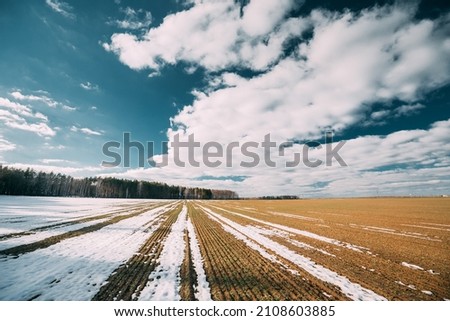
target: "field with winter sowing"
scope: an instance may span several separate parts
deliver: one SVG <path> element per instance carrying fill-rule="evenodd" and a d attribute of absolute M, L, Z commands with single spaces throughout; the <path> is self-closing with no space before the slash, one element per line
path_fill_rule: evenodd
<path fill-rule="evenodd" d="M 0 196 L 0 300 L 445 300 L 450 298 L 450 200 L 443 198 L 331 199 L 317 200 L 249 200 L 223 201 L 187 201 L 20 197 Z"/>

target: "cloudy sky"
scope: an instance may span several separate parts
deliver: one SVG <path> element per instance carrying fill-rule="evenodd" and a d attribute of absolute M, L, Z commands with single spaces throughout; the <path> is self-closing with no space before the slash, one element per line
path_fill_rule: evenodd
<path fill-rule="evenodd" d="M 385 195 L 429 195 L 450 193 L 450 8 L 448 1 L 336 1 L 264 0 L 78 1 L 40 0 L 26 1 L 0 0 L 0 163 L 9 166 L 66 173 L 76 177 L 102 175 L 158 181 L 182 185 L 232 189 L 245 196 L 290 194 L 311 197 Z M 161 142 L 168 141 L 167 166 L 140 166 L 137 148 L 131 149 L 130 167 L 124 167 L 123 133 L 129 133 L 131 140 L 146 145 L 154 141 L 155 162 L 163 160 Z M 104 144 L 114 140 L 121 146 L 108 149 L 121 157 L 120 166 L 108 166 L 115 158 L 102 152 Z M 177 151 L 172 144 L 176 139 L 185 143 L 190 137 L 196 142 L 191 154 L 186 148 Z M 324 131 L 334 132 L 333 144 L 325 141 Z M 262 143 L 269 134 L 274 147 L 264 148 Z M 341 157 L 331 157 L 327 165 L 326 154 L 334 150 Z M 320 165 L 312 168 L 307 161 Z"/>

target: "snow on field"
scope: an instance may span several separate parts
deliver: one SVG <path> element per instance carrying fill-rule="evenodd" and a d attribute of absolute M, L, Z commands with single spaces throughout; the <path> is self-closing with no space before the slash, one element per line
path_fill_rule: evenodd
<path fill-rule="evenodd" d="M 164 246 L 158 260 L 159 263 L 154 271 L 149 275 L 149 281 L 140 294 L 139 300 L 176 301 L 181 299 L 179 293 L 181 280 L 180 275 L 180 270 L 184 257 L 186 245 L 184 239 L 184 232 L 186 227 L 187 215 L 187 207 L 184 205 L 178 217 L 176 222 L 172 225 L 171 230 L 164 242 Z"/>
<path fill-rule="evenodd" d="M 429 225 L 436 226 L 446 227 L 450 228 L 450 225 L 446 224 L 432 223 L 428 223 L 424 222 L 419 224 Z"/>
<path fill-rule="evenodd" d="M 396 231 L 393 229 L 388 228 L 384 228 L 372 226 L 366 226 L 367 228 L 381 231 L 394 232 Z"/>
<path fill-rule="evenodd" d="M 218 214 L 209 209 L 202 206 L 201 208 L 207 213 L 209 217 L 214 218 L 222 222 L 222 226 L 228 225 L 254 241 L 260 244 L 264 247 L 273 251 L 282 257 L 290 261 L 320 280 L 336 285 L 345 295 L 354 300 L 387 300 L 382 296 L 377 294 L 371 290 L 367 289 L 356 283 L 351 282 L 349 279 L 314 262 L 310 259 L 297 253 L 278 243 L 258 233 L 246 226 L 241 225 Z"/>
<path fill-rule="evenodd" d="M 404 226 L 412 227 L 416 227 L 420 228 L 436 230 L 445 231 L 450 231 L 450 229 L 446 228 L 442 228 L 438 227 L 430 226 L 414 225 L 410 224 L 401 224 Z"/>
<path fill-rule="evenodd" d="M 311 238 L 327 243 L 346 248 L 358 252 L 362 252 L 370 249 L 364 247 L 344 242 L 339 241 L 334 239 L 319 235 L 315 233 L 307 231 L 289 227 L 283 225 L 272 223 L 254 218 L 243 214 L 227 210 L 219 207 L 213 206 L 215 208 L 237 216 L 238 216 L 269 226 L 291 233 Z"/>
<path fill-rule="evenodd" d="M 20 245 L 27 244 L 39 241 L 53 236 L 60 235 L 67 232 L 77 230 L 85 227 L 103 222 L 108 220 L 110 218 L 102 218 L 104 219 L 93 220 L 88 222 L 76 224 L 55 227 L 50 229 L 37 232 L 29 235 L 25 235 L 18 237 L 9 238 L 4 240 L 0 240 L 0 251 Z"/>
<path fill-rule="evenodd" d="M 187 222 L 187 228 L 189 236 L 191 254 L 194 268 L 197 275 L 197 285 L 195 288 L 195 298 L 200 301 L 208 301 L 212 300 L 210 290 L 209 283 L 206 278 L 206 274 L 203 265 L 203 260 L 201 255 L 200 248 L 198 241 L 193 224 L 189 218 Z"/>
<path fill-rule="evenodd" d="M 313 246 L 309 244 L 292 239 L 293 235 L 293 234 L 284 231 L 271 228 L 266 228 L 254 226 L 246 226 L 250 229 L 254 229 L 256 234 L 257 233 L 264 235 L 270 236 L 274 236 L 282 238 L 286 241 L 297 247 L 306 249 L 320 252 L 321 253 L 326 255 L 335 257 L 335 255 L 328 252 L 322 249 Z"/>
<path fill-rule="evenodd" d="M 267 259 L 268 259 L 273 262 L 283 265 L 277 258 L 276 256 L 269 253 L 263 248 L 258 244 L 255 242 L 250 238 L 240 232 L 236 229 L 228 225 L 224 225 L 223 222 L 214 216 L 210 216 L 211 219 L 219 223 L 225 231 L 231 234 L 237 239 L 242 241 L 250 248 L 260 253 L 260 255 Z M 202 208 L 205 210 L 203 207 Z"/>
<path fill-rule="evenodd" d="M 18 196 L 6 196 L 2 195 L 0 198 L 0 235 L 22 232 L 41 227 L 46 225 L 64 222 L 112 212 L 120 210 L 125 207 L 145 202 L 143 200 L 135 199 L 107 199 L 85 198 L 42 197 Z M 155 202 L 155 200 L 149 201 L 145 200 L 146 203 Z M 158 199 L 156 202 L 162 202 Z"/>
<path fill-rule="evenodd" d="M 410 263 L 404 262 L 402 262 L 401 265 L 415 270 L 424 270 L 423 268 L 417 265 L 415 265 Z"/>
<path fill-rule="evenodd" d="M 323 219 L 315 218 L 304 216 L 294 214 L 279 212 L 273 211 L 269 211 L 270 214 L 292 218 L 297 219 L 309 221 L 322 222 L 323 222 Z"/>
<path fill-rule="evenodd" d="M 429 237 L 426 235 L 420 233 L 412 232 L 398 231 L 391 229 L 381 228 L 377 227 L 369 226 L 354 224 L 349 224 L 350 227 L 355 228 L 361 228 L 359 229 L 375 232 L 383 233 L 392 235 L 409 237 L 414 238 L 431 241 L 438 242 L 442 242 L 442 240 L 434 238 Z"/>
<path fill-rule="evenodd" d="M 0 285 L 0 300 L 27 300 L 31 299 L 46 300 L 88 300 L 92 298 L 109 276 L 120 264 L 125 262 L 131 257 L 156 229 L 162 222 L 162 214 L 174 206 L 172 202 L 138 215 L 107 226 L 99 230 L 76 237 L 64 240 L 47 248 L 34 251 L 17 257 L 0 257 L 0 268 L 1 272 Z"/>

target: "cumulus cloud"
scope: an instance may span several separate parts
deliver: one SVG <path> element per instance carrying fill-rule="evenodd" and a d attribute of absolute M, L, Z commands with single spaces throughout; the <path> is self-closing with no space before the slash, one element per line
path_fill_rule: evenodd
<path fill-rule="evenodd" d="M 295 1 L 283 1 L 276 4 L 254 1 L 243 7 L 230 0 L 217 2 L 196 1 L 186 10 L 168 15 L 160 26 L 151 29 L 142 37 L 126 33 L 114 34 L 104 48 L 116 54 L 121 62 L 136 70 L 147 68 L 159 71 L 166 64 L 186 63 L 193 68 L 197 66 L 205 68 L 209 82 L 205 88 L 194 90 L 194 100 L 171 119 L 171 126 L 167 133 L 170 143 L 177 137 L 186 142 L 192 133 L 199 143 L 216 142 L 222 147 L 234 142 L 261 142 L 266 134 L 271 134 L 272 140 L 278 143 L 319 139 L 325 129 L 332 129 L 339 132 L 368 120 L 373 124 L 383 122 L 393 117 L 405 117 L 426 107 L 418 102 L 430 91 L 446 85 L 450 82 L 450 45 L 448 16 L 433 19 L 416 19 L 416 7 L 403 4 L 377 6 L 360 11 L 331 12 L 323 9 L 314 10 L 306 16 L 289 17 L 289 12 L 295 8 Z M 204 166 L 180 168 L 176 166 L 147 170 L 130 171 L 124 175 L 145 175 L 174 183 L 192 185 L 192 177 L 247 177 L 242 181 L 224 180 L 219 187 L 235 189 L 243 195 L 258 194 L 288 193 L 293 190 L 310 193 L 319 190 L 325 195 L 351 195 L 360 186 L 360 194 L 369 193 L 374 181 L 381 183 L 383 176 L 388 191 L 395 191 L 394 185 L 404 186 L 397 191 L 405 191 L 409 188 L 418 188 L 420 181 L 445 181 L 442 166 L 449 166 L 442 151 L 449 143 L 442 133 L 448 133 L 449 121 L 434 123 L 430 129 L 395 133 L 385 136 L 366 136 L 350 140 L 345 146 L 348 167 L 317 169 L 267 168 L 263 163 L 253 168 L 244 168 L 238 165 L 246 158 L 237 150 L 232 150 L 233 160 L 232 165 L 209 168 Z M 257 71 L 256 75 L 246 77 L 233 72 L 233 68 L 248 68 Z M 401 102 L 401 106 L 372 111 L 374 103 L 394 106 L 393 102 Z M 284 160 L 303 148 L 299 144 L 285 150 Z M 218 187 L 217 180 L 198 180 L 204 187 Z M 377 167 L 396 165 L 403 167 L 400 174 L 393 169 L 379 171 Z M 311 150 L 311 156 L 321 157 L 322 150 Z M 173 149 L 169 149 L 168 159 L 174 161 Z M 194 156 L 201 159 L 202 153 L 199 148 Z M 410 178 L 413 171 L 418 173 L 417 180 Z M 255 22 L 258 15 L 266 18 Z"/>
<path fill-rule="evenodd" d="M 166 63 L 173 64 L 181 60 L 198 64 L 212 70 L 219 70 L 227 67 L 239 65 L 257 69 L 265 69 L 280 57 L 284 41 L 295 35 L 299 36 L 306 28 L 307 22 L 303 19 L 290 19 L 286 21 L 281 20 L 288 12 L 297 6 L 296 2 L 290 0 L 276 1 L 253 1 L 245 7 L 242 16 L 240 5 L 232 0 L 214 1 L 197 2 L 187 10 L 168 15 L 160 26 L 150 29 L 142 38 L 129 33 L 120 33 L 112 35 L 111 42 L 103 44 L 104 48 L 117 54 L 123 63 L 134 69 L 141 69 L 145 68 L 158 69 Z"/>
<path fill-rule="evenodd" d="M 443 193 L 450 188 L 450 119 L 433 123 L 429 129 L 397 131 L 385 136 L 379 135 L 367 135 L 346 141 L 339 153 L 348 166 L 342 167 L 334 160 L 331 166 L 322 165 L 315 167 L 305 166 L 304 159 L 295 167 L 278 166 L 273 169 L 264 164 L 260 145 L 258 150 L 252 150 L 259 155 L 261 161 L 256 167 L 246 168 L 241 166 L 209 168 L 205 166 L 194 167 L 188 165 L 188 153 L 183 153 L 179 157 L 187 163 L 185 167 L 175 166 L 171 157 L 168 167 L 144 169 L 130 169 L 119 176 L 123 177 L 164 181 L 170 183 L 191 186 L 195 185 L 212 188 L 227 188 L 235 190 L 242 196 L 252 196 L 282 194 L 291 194 L 311 197 L 312 196 L 399 195 L 426 195 Z M 284 156 L 280 156 L 277 148 L 272 149 L 270 156 L 272 161 L 282 164 L 287 160 L 294 160 L 293 152 L 302 153 L 305 145 L 295 144 L 286 150 Z M 326 144 L 321 140 L 322 148 L 309 148 L 308 159 L 312 161 L 326 159 Z M 239 152 L 232 156 L 237 161 L 248 160 Z M 201 155 L 195 154 L 195 160 L 202 160 Z M 230 179 L 215 179 L 215 177 L 230 177 Z M 244 178 L 234 181 L 232 177 Z M 432 182 L 441 182 L 433 185 Z M 337 147 L 336 142 L 332 146 Z M 224 160 L 224 157 L 216 159 Z"/>
<path fill-rule="evenodd" d="M 327 126 L 340 130 L 361 120 L 372 103 L 398 100 L 413 103 L 428 91 L 447 84 L 450 78 L 450 40 L 446 33 L 449 29 L 446 19 L 416 21 L 414 8 L 397 5 L 371 8 L 358 12 L 334 13 L 322 10 L 315 10 L 307 17 L 281 19 L 294 6 L 292 1 L 284 1 L 274 16 L 265 22 L 270 28 L 258 27 L 258 32 L 245 31 L 245 17 L 255 17 L 250 12 L 272 11 L 271 5 L 262 5 L 257 1 L 253 1 L 240 12 L 240 7 L 233 1 L 199 2 L 187 10 L 167 16 L 159 27 L 150 29 L 142 40 L 131 34 L 114 34 L 106 48 L 116 53 L 121 61 L 134 69 L 149 68 L 158 69 L 162 63 L 175 63 L 182 61 L 200 65 L 212 71 L 233 66 L 263 69 L 276 62 L 271 68 L 257 77 L 246 79 L 230 73 L 220 74 L 204 93 L 198 92 L 193 104 L 186 107 L 173 119 L 173 123 L 199 135 L 207 132 L 209 137 L 240 137 L 252 134 L 261 137 L 269 130 L 284 139 L 317 135 Z M 279 60 L 283 53 L 282 44 L 288 37 L 300 36 L 306 30 L 312 31 L 313 38 L 301 42 L 296 53 Z M 262 32 L 266 32 L 264 39 L 260 39 Z M 214 84 L 221 84 L 215 91 Z"/>

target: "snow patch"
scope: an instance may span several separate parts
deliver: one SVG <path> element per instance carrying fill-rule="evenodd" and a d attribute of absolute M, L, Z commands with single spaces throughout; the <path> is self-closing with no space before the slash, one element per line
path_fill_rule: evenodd
<path fill-rule="evenodd" d="M 415 270 L 424 270 L 423 268 L 417 265 L 415 265 L 410 263 L 404 262 L 402 262 L 401 265 Z"/>
<path fill-rule="evenodd" d="M 269 211 L 268 213 L 280 216 L 292 218 L 301 220 L 319 222 L 323 222 L 323 219 L 314 218 L 305 216 L 288 213 L 279 212 L 273 211 Z"/>
<path fill-rule="evenodd" d="M 64 240 L 47 248 L 34 251 L 20 256 L 16 258 L 8 256 L 0 258 L 1 271 L 0 286 L 0 300 L 28 300 L 32 298 L 39 300 L 90 300 L 98 291 L 112 272 L 131 257 L 157 228 L 162 222 L 161 215 L 168 210 L 166 205 L 107 226 L 99 230 L 76 237 Z M 147 227 L 152 222 L 152 229 Z"/>
<path fill-rule="evenodd" d="M 195 298 L 200 301 L 212 301 L 209 283 L 206 278 L 206 274 L 203 265 L 203 261 L 199 245 L 195 231 L 195 229 L 189 217 L 187 223 L 187 229 L 189 234 L 190 246 L 194 268 L 197 275 L 197 285 L 195 288 Z"/>
<path fill-rule="evenodd" d="M 272 236 L 276 236 L 280 237 L 284 239 L 291 244 L 297 247 L 306 249 L 320 252 L 321 253 L 329 256 L 336 257 L 335 255 L 328 252 L 322 249 L 313 246 L 306 243 L 291 239 L 292 235 L 293 234 L 287 233 L 289 232 L 273 229 L 268 229 L 261 227 L 256 227 L 250 226 L 247 228 L 255 228 L 256 230 L 255 232 L 259 233 L 263 235 Z"/>
<path fill-rule="evenodd" d="M 237 230 L 228 225 L 224 225 L 220 220 L 215 217 L 210 216 L 210 218 L 220 224 L 225 231 L 231 234 L 237 239 L 243 241 L 246 245 L 252 249 L 257 251 L 262 256 L 267 259 L 271 261 L 279 264 L 285 267 L 275 256 L 269 253 L 259 245 Z"/>
<path fill-rule="evenodd" d="M 327 243 L 342 247 L 358 252 L 363 252 L 363 250 L 368 250 L 370 249 L 360 246 L 354 245 L 349 243 L 343 242 L 330 238 L 316 234 L 312 232 L 297 229 L 288 227 L 283 225 L 272 223 L 254 218 L 249 216 L 238 213 L 214 206 L 214 208 L 224 211 L 237 216 L 243 217 L 250 220 L 269 226 L 282 230 L 295 234 L 311 238 Z"/>
<path fill-rule="evenodd" d="M 433 275 L 439 275 L 440 273 L 433 271 L 435 270 L 430 269 L 428 270 L 427 271 L 427 272 Z"/>
<path fill-rule="evenodd" d="M 450 229 L 446 228 L 443 228 L 431 226 L 414 225 L 408 224 L 402 224 L 403 226 L 414 227 L 422 228 L 427 229 L 437 230 L 446 231 L 450 231 Z"/>
<path fill-rule="evenodd" d="M 184 205 L 176 221 L 172 226 L 170 232 L 165 240 L 163 249 L 158 260 L 159 263 L 155 270 L 150 274 L 149 279 L 150 280 L 140 294 L 139 299 L 140 300 L 173 301 L 179 301 L 181 298 L 179 293 L 181 280 L 180 273 L 180 269 L 184 258 L 186 245 L 184 238 L 184 232 L 186 227 L 187 213 L 187 207 Z"/>
<path fill-rule="evenodd" d="M 320 280 L 333 284 L 340 288 L 343 294 L 354 300 L 387 300 L 383 296 L 379 295 L 372 291 L 352 282 L 347 278 L 316 263 L 311 260 L 266 237 L 245 226 L 243 226 L 220 215 L 206 208 L 201 207 L 208 215 L 209 217 L 213 217 L 222 222 L 222 226 L 228 225 L 241 233 L 247 237 L 276 253 L 280 256 L 290 261 Z"/>

